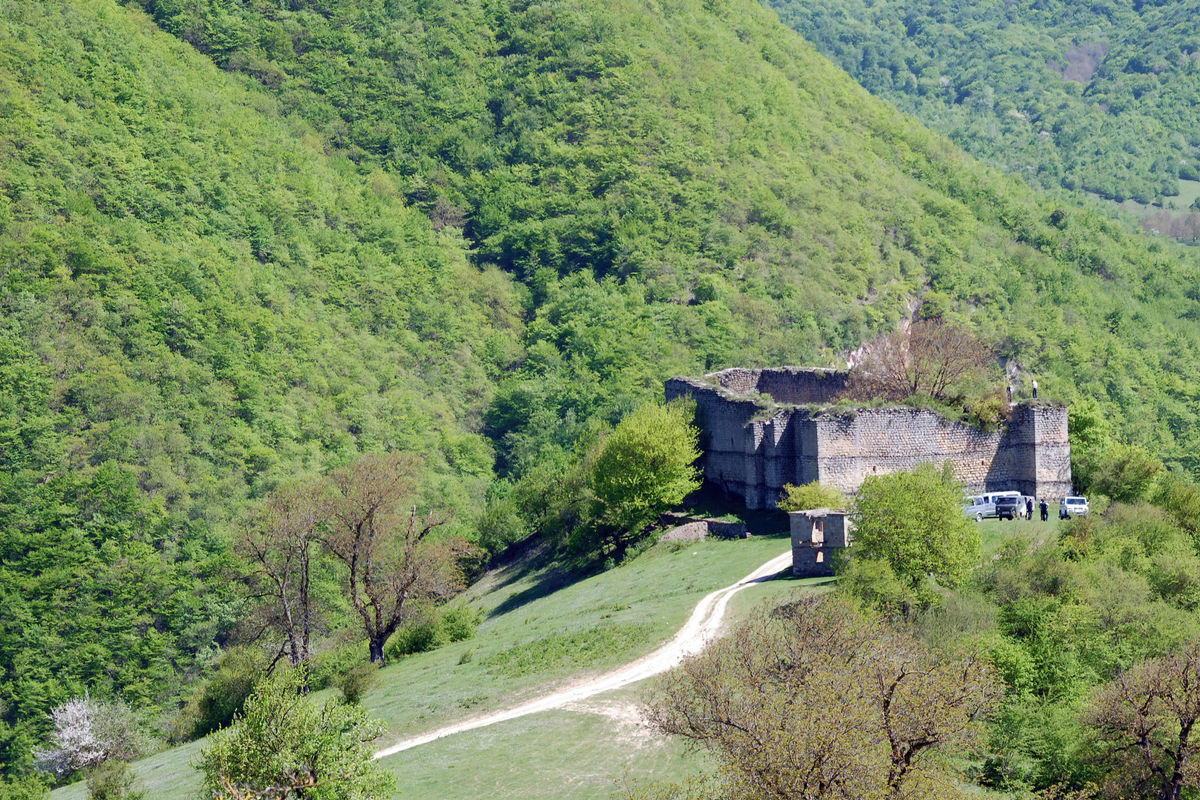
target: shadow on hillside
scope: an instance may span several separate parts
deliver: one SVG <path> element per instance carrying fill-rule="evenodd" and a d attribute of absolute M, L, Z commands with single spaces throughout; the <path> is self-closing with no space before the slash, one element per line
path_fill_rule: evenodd
<path fill-rule="evenodd" d="M 538 577 L 533 585 L 508 597 L 488 613 L 489 618 L 497 617 L 517 609 L 529 603 L 547 596 L 577 581 L 583 574 L 578 569 L 560 566 L 548 567 L 545 572 Z M 501 585 L 507 585 L 521 576 L 516 572 Z"/>
<path fill-rule="evenodd" d="M 683 503 L 675 511 L 689 516 L 711 518 L 726 521 L 744 523 L 752 536 L 777 537 L 789 535 L 789 519 L 786 513 L 775 509 L 751 510 L 746 508 L 744 503 L 740 498 L 728 496 L 717 486 L 705 480 L 700 488 L 684 499 Z"/>

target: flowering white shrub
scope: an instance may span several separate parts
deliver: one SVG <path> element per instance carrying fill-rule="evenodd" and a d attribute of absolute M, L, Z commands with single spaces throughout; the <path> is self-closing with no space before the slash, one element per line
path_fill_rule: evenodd
<path fill-rule="evenodd" d="M 132 712 L 125 704 L 95 701 L 86 696 L 65 701 L 50 713 L 56 729 L 51 735 L 48 748 L 36 751 L 35 756 L 41 769 L 60 777 L 115 759 L 128 760 L 137 756 L 142 748 L 142 737 Z"/>

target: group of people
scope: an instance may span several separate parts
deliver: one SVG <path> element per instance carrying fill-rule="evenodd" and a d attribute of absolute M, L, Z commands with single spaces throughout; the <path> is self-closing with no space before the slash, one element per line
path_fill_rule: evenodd
<path fill-rule="evenodd" d="M 1049 508 L 1045 499 L 1041 499 L 1038 506 L 1039 508 L 1041 521 L 1047 521 Z M 1033 498 L 1026 498 L 1025 518 L 1032 520 L 1034 508 L 1034 502 Z"/>

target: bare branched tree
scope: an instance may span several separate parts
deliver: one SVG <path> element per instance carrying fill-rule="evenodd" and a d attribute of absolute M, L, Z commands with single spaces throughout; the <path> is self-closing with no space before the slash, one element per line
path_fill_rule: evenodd
<path fill-rule="evenodd" d="M 1124 673 L 1098 693 L 1086 719 L 1107 745 L 1112 762 L 1107 789 L 1111 796 L 1153 797 L 1162 800 L 1179 800 L 1187 789 L 1200 788 L 1200 683 L 1200 642 L 1193 642 L 1174 654 L 1150 660 Z"/>
<path fill-rule="evenodd" d="M 866 346 L 862 358 L 851 370 L 848 393 L 854 398 L 864 400 L 879 397 L 889 401 L 898 402 L 917 395 L 925 395 L 941 400 L 950 399 L 958 385 L 966 379 L 981 377 L 994 356 L 967 328 L 933 319 L 914 321 L 908 329 L 885 335 Z"/>
<path fill-rule="evenodd" d="M 383 455 L 368 455 L 330 474 L 324 547 L 346 567 L 346 593 L 369 641 L 371 661 L 384 662 L 384 645 L 399 626 L 423 605 L 449 597 L 463 587 L 463 575 L 457 563 L 467 548 L 456 540 L 431 538 L 430 534 L 449 519 L 444 512 L 419 513 L 414 498 L 421 465 L 417 458 L 409 454 L 398 453 Z"/>
<path fill-rule="evenodd" d="M 323 488 L 318 482 L 288 484 L 273 491 L 243 524 L 235 548 L 250 566 L 251 598 L 259 601 L 260 618 L 266 627 L 282 635 L 281 653 L 285 653 L 294 667 L 310 660 L 310 641 L 318 621 L 319 611 L 313 597 L 313 561 L 319 541 L 318 532 L 322 523 L 320 498 Z"/>
<path fill-rule="evenodd" d="M 1001 687 L 986 663 L 977 657 L 941 658 L 915 639 L 859 612 L 839 599 L 808 599 L 749 621 L 665 678 L 646 714 L 659 731 L 681 736 L 711 751 L 718 760 L 723 798 L 948 798 L 961 796 L 946 760 L 933 755 L 964 745 L 971 737 L 977 720 L 996 706 Z"/>

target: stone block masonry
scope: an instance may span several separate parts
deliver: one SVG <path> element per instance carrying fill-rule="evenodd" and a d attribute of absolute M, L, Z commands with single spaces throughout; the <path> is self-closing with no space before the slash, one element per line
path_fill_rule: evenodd
<path fill-rule="evenodd" d="M 672 378 L 664 386 L 667 400 L 689 395 L 696 401 L 705 479 L 722 487 L 726 493 L 742 497 L 749 509 L 774 508 L 786 483 L 800 485 L 814 480 L 853 494 L 867 477 L 912 468 L 921 463 L 951 463 L 956 477 L 971 492 L 1014 490 L 1052 502 L 1072 492 L 1066 407 L 1037 401 L 1015 405 L 1009 424 L 990 432 L 944 418 L 933 412 L 903 407 L 821 410 L 844 393 L 848 374 L 836 370 L 788 368 L 755 370 L 732 369 L 706 375 L 704 379 Z"/>

